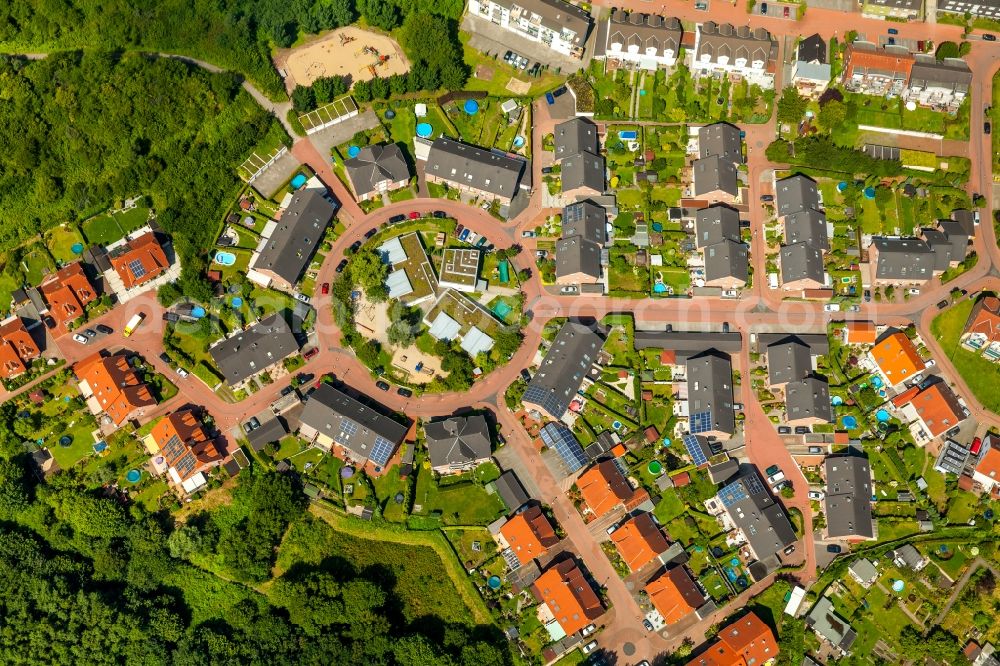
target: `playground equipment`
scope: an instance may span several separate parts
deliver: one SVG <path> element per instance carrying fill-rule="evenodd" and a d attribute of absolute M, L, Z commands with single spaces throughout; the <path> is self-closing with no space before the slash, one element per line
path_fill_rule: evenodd
<path fill-rule="evenodd" d="M 341 46 L 345 46 L 345 45 L 355 41 L 355 37 L 351 36 L 341 33 L 339 37 Z"/>
<path fill-rule="evenodd" d="M 377 64 L 378 66 L 387 67 L 389 62 L 390 56 L 388 55 L 379 55 Z"/>

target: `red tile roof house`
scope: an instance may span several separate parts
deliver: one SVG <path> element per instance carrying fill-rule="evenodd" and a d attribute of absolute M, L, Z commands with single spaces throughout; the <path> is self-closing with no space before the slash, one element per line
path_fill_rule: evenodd
<path fill-rule="evenodd" d="M 151 230 L 109 250 L 108 258 L 113 270 L 106 273 L 110 287 L 118 295 L 120 300 L 128 300 L 122 298 L 123 294 L 133 294 L 138 293 L 149 287 L 144 287 L 158 278 L 170 268 L 170 263 L 164 250 Z"/>
<path fill-rule="evenodd" d="M 15 316 L 0 324 L 0 378 L 11 379 L 27 372 L 28 368 L 35 359 L 40 358 L 41 353 L 39 348 L 25 326 L 24 322 L 20 317 Z"/>
<path fill-rule="evenodd" d="M 1000 298 L 993 296 L 987 296 L 977 301 L 971 312 L 960 340 L 961 344 L 969 350 L 979 353 L 992 362 L 1000 362 Z"/>
<path fill-rule="evenodd" d="M 151 407 L 157 404 L 149 388 L 129 365 L 126 354 L 120 353 L 110 356 L 102 356 L 100 351 L 72 366 L 78 379 L 81 392 L 93 414 L 105 414 L 114 426 L 120 426 L 127 420 L 141 415 L 146 407 Z"/>
<path fill-rule="evenodd" d="M 223 457 L 216 446 L 215 439 L 208 434 L 197 414 L 190 408 L 167 415 L 154 426 L 150 434 L 168 467 L 168 477 L 173 484 L 179 486 L 186 492 L 191 492 L 206 484 L 203 473 L 209 469 L 220 465 Z"/>
<path fill-rule="evenodd" d="M 63 267 L 55 273 L 48 275 L 38 287 L 48 307 L 48 313 L 56 323 L 52 334 L 57 336 L 69 330 L 68 324 L 84 315 L 86 306 L 97 298 L 96 290 L 86 276 L 81 262 L 73 262 Z"/>
<path fill-rule="evenodd" d="M 943 382 L 938 382 L 912 395 L 901 410 L 903 416 L 911 422 L 910 429 L 918 444 L 923 445 L 940 436 L 966 419 L 965 410 L 954 392 Z"/>

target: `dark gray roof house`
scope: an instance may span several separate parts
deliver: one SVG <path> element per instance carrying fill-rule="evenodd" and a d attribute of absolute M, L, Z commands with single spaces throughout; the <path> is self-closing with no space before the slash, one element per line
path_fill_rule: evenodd
<path fill-rule="evenodd" d="M 588 152 L 595 155 L 600 154 L 600 141 L 597 126 L 590 120 L 583 118 L 574 118 L 553 126 L 554 152 L 556 161 L 584 152 Z"/>
<path fill-rule="evenodd" d="M 822 596 L 813 606 L 805 618 L 807 624 L 820 636 L 829 643 L 844 653 L 849 653 L 857 637 L 855 630 L 849 625 L 847 621 L 838 615 L 835 611 L 832 603 L 827 596 Z"/>
<path fill-rule="evenodd" d="M 234 386 L 266 370 L 299 350 L 297 341 L 283 318 L 275 314 L 232 336 L 217 343 L 209 349 L 209 353 L 230 386 Z"/>
<path fill-rule="evenodd" d="M 739 461 L 733 458 L 729 458 L 723 462 L 709 466 L 707 470 L 711 482 L 715 484 L 725 483 L 735 475 L 739 469 Z"/>
<path fill-rule="evenodd" d="M 826 333 L 798 333 L 790 334 L 786 332 L 758 332 L 756 335 L 757 344 L 759 349 L 764 349 L 776 343 L 783 342 L 791 338 L 795 339 L 809 347 L 813 356 L 826 355 L 829 351 L 829 340 Z"/>
<path fill-rule="evenodd" d="M 775 191 L 777 206 L 777 216 L 781 217 L 812 208 L 817 210 L 821 208 L 819 191 L 816 182 L 807 176 L 797 174 L 777 181 Z"/>
<path fill-rule="evenodd" d="M 324 236 L 326 230 L 337 209 L 323 189 L 307 188 L 296 192 L 288 206 L 282 212 L 276 226 L 252 263 L 251 268 L 284 282 L 288 286 L 296 285 Z"/>
<path fill-rule="evenodd" d="M 495 483 L 497 491 L 504 503 L 507 507 L 509 512 L 514 512 L 528 501 L 530 497 L 513 470 L 507 470 L 502 473 Z"/>
<path fill-rule="evenodd" d="M 720 490 L 717 497 L 733 522 L 742 533 L 758 561 L 769 563 L 768 569 L 778 568 L 779 564 L 777 556 L 784 548 L 796 541 L 795 531 L 782 507 L 776 503 L 772 495 L 763 483 L 757 470 L 753 469 L 731 482 Z"/>
<path fill-rule="evenodd" d="M 767 347 L 767 358 L 768 378 L 770 386 L 776 386 L 803 379 L 812 372 L 811 351 L 810 347 L 794 336 L 790 336 Z"/>
<path fill-rule="evenodd" d="M 603 245 L 607 239 L 607 209 L 587 199 L 566 205 L 563 209 L 561 234 L 562 238 L 569 238 L 573 236 L 579 236 L 589 241 Z"/>
<path fill-rule="evenodd" d="M 849 456 L 832 456 L 825 459 L 824 464 L 826 487 L 824 502 L 825 514 L 827 518 L 827 533 L 832 539 L 841 537 L 869 539 L 874 538 L 874 525 L 871 506 L 873 492 L 872 479 L 872 472 L 867 458 L 851 455 Z"/>
<path fill-rule="evenodd" d="M 924 241 L 914 238 L 894 238 L 874 237 L 871 246 L 878 251 L 875 272 L 875 278 L 879 280 L 895 281 L 923 281 L 931 279 L 934 274 L 936 263 L 935 253 Z"/>
<path fill-rule="evenodd" d="M 255 451 L 261 451 L 267 444 L 279 441 L 283 437 L 288 434 L 288 429 L 282 417 L 273 416 L 270 418 L 258 419 L 260 426 L 246 434 L 247 439 Z"/>
<path fill-rule="evenodd" d="M 651 330 L 636 330 L 634 337 L 634 346 L 636 350 L 649 349 L 662 349 L 674 352 L 677 363 L 685 363 L 688 358 L 700 355 L 708 348 L 730 354 L 738 354 L 742 348 L 742 335 L 737 331 L 727 333 L 719 332 L 697 332 L 665 330 L 661 331 Z"/>
<path fill-rule="evenodd" d="M 820 284 L 824 284 L 824 263 L 821 251 L 813 246 L 805 243 L 796 243 L 781 247 L 779 257 L 781 275 L 783 283 L 790 283 L 801 280 L 811 280 Z"/>
<path fill-rule="evenodd" d="M 344 161 L 344 167 L 356 196 L 360 197 L 374 193 L 382 186 L 408 180 L 410 176 L 409 166 L 399 146 L 395 144 L 385 144 L 383 145 L 371 145 L 363 147 L 357 156 Z"/>
<path fill-rule="evenodd" d="M 741 242 L 739 212 L 733 208 L 720 204 L 698 210 L 695 217 L 695 234 L 697 247 L 702 248 L 728 239 L 734 242 Z"/>
<path fill-rule="evenodd" d="M 824 251 L 830 249 L 826 213 L 813 209 L 807 209 L 787 215 L 784 220 L 784 243 L 791 244 L 802 242 Z"/>
<path fill-rule="evenodd" d="M 818 33 L 802 39 L 799 44 L 797 50 L 797 61 L 819 64 L 826 64 L 828 57 L 828 45 Z"/>
<path fill-rule="evenodd" d="M 328 448 L 335 444 L 344 449 L 352 460 L 361 464 L 369 461 L 379 467 L 385 466 L 405 437 L 409 428 L 328 384 L 322 383 L 319 388 L 313 390 L 306 401 L 300 419 L 300 435 Z"/>
<path fill-rule="evenodd" d="M 939 220 L 937 228 L 946 235 L 953 247 L 953 257 L 957 257 L 960 262 L 967 255 L 969 242 L 974 234 L 967 231 L 966 227 L 963 223 L 951 220 Z"/>
<path fill-rule="evenodd" d="M 704 158 L 712 156 L 719 156 L 738 164 L 743 163 L 742 144 L 739 128 L 727 123 L 721 122 L 701 127 L 698 131 L 699 141 L 699 158 Z"/>
<path fill-rule="evenodd" d="M 934 269 L 937 271 L 943 271 L 947 269 L 953 260 L 953 254 L 954 248 L 952 243 L 946 234 L 939 229 L 929 228 L 921 229 L 921 237 L 934 254 Z M 961 259 L 955 259 L 956 262 Z"/>
<path fill-rule="evenodd" d="M 785 384 L 786 418 L 789 423 L 802 423 L 806 421 L 820 421 L 828 423 L 832 421 L 832 411 L 828 384 L 825 380 L 812 376 L 804 379 L 793 381 Z"/>
<path fill-rule="evenodd" d="M 629 49 L 637 49 L 640 54 L 653 53 L 659 57 L 668 51 L 677 54 L 681 45 L 683 30 L 682 24 L 677 18 L 643 13 L 638 11 L 628 12 L 621 9 L 612 11 L 607 21 L 599 26 L 594 53 L 595 58 L 613 58 L 622 53 L 630 53 Z"/>
<path fill-rule="evenodd" d="M 562 192 L 572 192 L 582 188 L 597 194 L 603 193 L 605 189 L 605 158 L 601 155 L 588 152 L 580 152 L 566 157 L 562 160 L 561 173 Z"/>
<path fill-rule="evenodd" d="M 524 181 L 527 161 L 467 144 L 445 137 L 438 137 L 431 146 L 425 168 L 425 174 L 441 179 L 462 187 L 470 188 L 504 198 L 513 198 L 522 187 L 528 187 Z"/>
<path fill-rule="evenodd" d="M 698 356 L 690 358 L 686 362 L 689 421 L 689 430 L 693 434 L 715 435 L 724 437 L 735 433 L 735 414 L 734 410 L 732 366 L 729 357 L 713 349 Z"/>
<path fill-rule="evenodd" d="M 735 163 L 719 156 L 711 156 L 692 161 L 693 193 L 695 197 L 716 192 L 723 192 L 734 197 L 739 196 L 739 184 L 738 171 Z"/>
<path fill-rule="evenodd" d="M 490 459 L 492 446 L 489 424 L 483 414 L 470 416 L 454 417 L 425 424 L 424 431 L 428 452 L 433 470 L 441 472 L 456 472 L 470 469 Z"/>
<path fill-rule="evenodd" d="M 704 254 L 706 283 L 710 284 L 714 281 L 730 278 L 746 283 L 749 277 L 749 250 L 746 244 L 727 239 L 704 248 Z"/>
<path fill-rule="evenodd" d="M 527 409 L 535 409 L 555 420 L 561 419 L 581 385 L 604 343 L 604 338 L 588 326 L 570 319 L 562 327 L 550 346 L 542 362 L 532 378 L 522 398 L 522 402 Z"/>
<path fill-rule="evenodd" d="M 588 276 L 594 280 L 599 280 L 601 273 L 601 245 L 578 236 L 574 236 L 556 241 L 556 279 L 577 276 Z"/>
<path fill-rule="evenodd" d="M 979 221 L 979 212 L 963 209 L 957 209 L 952 211 L 951 216 L 951 220 L 961 225 L 966 234 L 970 238 L 975 236 L 975 228 Z"/>
<path fill-rule="evenodd" d="M 973 73 L 963 58 L 946 58 L 939 62 L 933 55 L 916 54 L 914 63 L 911 70 L 909 85 L 911 89 L 942 88 L 958 93 L 967 93 L 973 81 Z"/>

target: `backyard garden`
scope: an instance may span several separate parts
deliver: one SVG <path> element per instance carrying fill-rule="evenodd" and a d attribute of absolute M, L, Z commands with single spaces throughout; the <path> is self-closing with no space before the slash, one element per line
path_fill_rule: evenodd
<path fill-rule="evenodd" d="M 993 363 L 982 356 L 961 346 L 959 341 L 974 303 L 973 299 L 966 299 L 946 309 L 935 317 L 931 326 L 932 333 L 979 403 L 995 413 L 1000 413 L 1000 394 L 996 390 L 996 386 L 1000 385 L 1000 364 Z"/>

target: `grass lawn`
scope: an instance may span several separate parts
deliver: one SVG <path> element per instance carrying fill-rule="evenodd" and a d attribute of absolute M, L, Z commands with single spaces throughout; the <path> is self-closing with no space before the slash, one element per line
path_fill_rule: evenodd
<path fill-rule="evenodd" d="M 487 525 L 501 515 L 506 510 L 497 495 L 488 493 L 483 487 L 472 481 L 464 481 L 442 485 L 433 478 L 433 474 L 428 468 L 420 467 L 418 474 L 414 504 L 420 506 L 420 514 L 426 515 L 440 512 L 444 525 Z"/>
<path fill-rule="evenodd" d="M 978 497 L 972 493 L 964 491 L 955 491 L 949 500 L 946 517 L 949 524 L 966 524 L 976 515 L 978 506 Z"/>
<path fill-rule="evenodd" d="M 460 560 L 467 569 L 476 567 L 493 557 L 497 551 L 496 544 L 486 528 L 460 528 L 450 529 L 443 530 L 444 535 L 455 549 Z M 476 550 L 476 544 L 478 544 L 478 550 Z"/>
<path fill-rule="evenodd" d="M 109 244 L 123 237 L 125 233 L 120 227 L 116 219 L 111 215 L 106 213 L 89 219 L 82 223 L 82 227 L 83 233 L 90 244 L 103 245 Z"/>
<path fill-rule="evenodd" d="M 300 439 L 293 435 L 287 435 L 279 441 L 279 447 L 272 458 L 279 461 L 293 456 L 305 450 L 306 444 Z"/>
<path fill-rule="evenodd" d="M 711 574 L 699 580 L 702 585 L 714 601 L 719 602 L 729 597 L 729 590 L 719 574 L 713 570 Z"/>
<path fill-rule="evenodd" d="M 73 253 L 72 248 L 75 244 L 84 244 L 84 240 L 82 235 L 76 227 L 64 224 L 49 230 L 46 235 L 46 243 L 56 261 L 67 263 L 76 259 L 79 255 Z"/>
<path fill-rule="evenodd" d="M 162 480 L 155 480 L 148 483 L 137 492 L 131 495 L 132 499 L 136 502 L 143 505 L 149 512 L 155 512 L 159 507 L 158 500 L 169 488 L 166 482 Z"/>
<path fill-rule="evenodd" d="M 473 73 L 466 86 L 466 90 L 485 91 L 493 95 L 510 97 L 515 95 L 507 87 L 508 82 L 515 77 L 522 81 L 530 82 L 530 87 L 525 96 L 532 97 L 540 95 L 544 91 L 554 88 L 566 78 L 559 73 L 551 70 L 543 71 L 542 75 L 536 78 L 529 77 L 523 72 L 515 69 L 503 62 L 501 54 L 495 59 L 477 51 L 467 44 L 469 37 L 464 31 L 459 37 L 463 44 L 464 60 Z M 493 71 L 485 76 L 487 68 Z M 480 67 L 484 68 L 477 72 Z"/>
<path fill-rule="evenodd" d="M 383 475 L 372 480 L 378 502 L 383 508 L 383 516 L 391 522 L 404 522 L 406 518 L 406 497 L 409 486 L 409 481 L 399 476 L 400 466 L 396 465 Z M 401 492 L 404 496 L 403 503 L 397 503 L 395 499 Z"/>
<path fill-rule="evenodd" d="M 654 514 L 661 525 L 666 525 L 685 513 L 687 508 L 683 501 L 673 489 L 664 492 L 659 503 L 655 506 Z"/>
<path fill-rule="evenodd" d="M 150 212 L 149 208 L 139 206 L 126 211 L 114 214 L 119 226 L 124 230 L 125 234 L 130 233 L 141 227 L 148 222 Z"/>
<path fill-rule="evenodd" d="M 670 267 L 656 267 L 653 270 L 662 277 L 663 283 L 672 287 L 674 294 L 685 294 L 690 287 L 690 274 L 687 269 Z"/>
<path fill-rule="evenodd" d="M 933 320 L 931 328 L 933 334 L 977 399 L 984 407 L 996 413 L 1000 413 L 1000 393 L 995 388 L 1000 385 L 1000 364 L 995 364 L 976 354 L 959 346 L 958 342 L 974 303 L 972 300 L 966 300 L 945 310 Z"/>
<path fill-rule="evenodd" d="M 4 273 L 0 275 L 0 309 L 6 314 L 6 309 L 12 300 L 12 292 L 20 286 L 15 278 Z"/>
<path fill-rule="evenodd" d="M 924 554 L 929 556 L 932 562 L 936 564 L 946 575 L 954 581 L 960 578 L 970 558 L 963 548 L 958 544 L 935 544 L 921 549 Z M 943 552 L 940 549 L 942 545 L 946 546 L 947 550 Z M 943 554 L 945 557 L 939 557 Z"/>
<path fill-rule="evenodd" d="M 26 279 L 29 285 L 39 285 L 44 276 L 56 270 L 55 264 L 45 248 L 36 245 L 33 248 L 23 255 L 22 261 Z"/>

